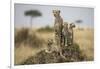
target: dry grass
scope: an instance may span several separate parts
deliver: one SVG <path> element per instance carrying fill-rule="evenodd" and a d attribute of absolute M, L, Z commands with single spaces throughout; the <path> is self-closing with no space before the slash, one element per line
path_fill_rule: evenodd
<path fill-rule="evenodd" d="M 94 30 L 92 29 L 86 28 L 83 30 L 77 30 L 77 28 L 74 32 L 74 38 L 75 36 L 74 41 L 79 44 L 80 48 L 83 52 L 85 55 L 86 53 L 87 59 L 88 60 L 93 60 L 94 58 Z"/>
<path fill-rule="evenodd" d="M 15 65 L 22 63 L 21 62 L 25 60 L 31 56 L 32 56 L 36 54 L 40 51 L 42 50 L 42 48 L 36 49 L 38 48 L 33 48 L 30 46 L 23 43 L 18 46 L 20 47 L 15 47 L 14 54 L 15 52 L 14 57 L 14 61 Z"/>
<path fill-rule="evenodd" d="M 23 29 L 17 29 L 15 32 L 15 44 L 14 57 L 14 61 L 15 65 L 19 64 L 23 61 L 30 57 L 31 56 L 35 55 L 37 52 L 41 51 L 42 47 L 43 49 L 44 40 L 41 40 L 41 38 L 37 37 L 36 33 L 34 32 L 36 31 L 31 31 L 26 28 L 21 28 Z"/>
<path fill-rule="evenodd" d="M 14 61 L 15 65 L 19 64 L 25 60 L 31 57 L 32 56 L 36 55 L 38 53 L 46 47 L 46 44 L 45 44 L 49 37 L 50 38 L 54 39 L 54 33 L 52 32 L 32 32 L 31 30 L 30 34 L 36 34 L 35 38 L 34 39 L 32 35 L 32 42 L 36 41 L 35 42 L 36 43 L 34 47 L 34 43 L 33 43 L 31 47 L 30 45 L 30 40 L 27 44 L 26 42 L 28 41 L 24 41 L 24 43 L 22 39 L 22 42 L 18 44 L 19 43 L 16 44 L 15 42 L 15 46 L 19 45 L 17 46 L 19 47 L 15 47 L 15 54 L 14 59 L 15 57 L 15 63 Z M 81 30 L 75 29 L 74 34 L 74 42 L 78 44 L 83 54 L 85 54 L 87 56 L 86 60 L 93 60 L 94 58 L 94 37 L 93 39 L 94 34 L 93 36 L 94 32 L 93 29 L 87 29 Z M 18 33 L 19 30 L 18 30 L 14 33 Z M 42 42 L 44 44 L 41 44 L 41 40 Z M 37 45 L 40 43 L 40 44 L 38 47 Z M 28 37 L 30 36 L 29 34 Z M 27 40 L 26 38 L 25 40 Z M 39 43 L 38 41 L 39 39 Z"/>

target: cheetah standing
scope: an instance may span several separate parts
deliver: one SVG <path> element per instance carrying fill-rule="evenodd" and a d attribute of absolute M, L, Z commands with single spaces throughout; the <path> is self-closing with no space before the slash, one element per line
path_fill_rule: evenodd
<path fill-rule="evenodd" d="M 57 45 L 60 53 L 60 57 L 61 55 L 64 59 L 65 58 L 62 54 L 62 49 L 63 41 L 62 36 L 63 38 L 62 34 L 63 24 L 63 20 L 61 16 L 60 15 L 60 10 L 53 10 L 53 14 L 55 18 L 54 26 L 55 38 L 56 45 Z"/>

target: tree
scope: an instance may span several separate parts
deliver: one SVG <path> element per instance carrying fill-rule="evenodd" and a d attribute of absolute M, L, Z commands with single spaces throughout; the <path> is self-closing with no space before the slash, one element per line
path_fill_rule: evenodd
<path fill-rule="evenodd" d="M 37 10 L 27 10 L 29 11 L 25 11 L 24 14 L 26 16 L 30 16 L 31 17 L 30 22 L 31 28 L 32 30 L 32 19 L 35 17 L 42 16 L 41 12 L 40 12 Z"/>
<path fill-rule="evenodd" d="M 75 22 L 79 24 L 82 23 L 82 20 L 76 20 Z"/>
<path fill-rule="evenodd" d="M 79 24 L 79 26 L 80 26 L 81 22 L 82 24 L 83 21 L 79 19 L 79 20 L 74 21 L 78 24 Z M 81 27 L 79 27 L 78 28 L 79 29 L 81 29 Z"/>

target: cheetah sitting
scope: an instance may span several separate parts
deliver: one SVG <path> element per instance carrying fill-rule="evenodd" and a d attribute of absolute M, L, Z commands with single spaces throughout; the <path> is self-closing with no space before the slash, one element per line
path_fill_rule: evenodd
<path fill-rule="evenodd" d="M 69 28 L 68 31 L 68 41 L 67 42 L 68 46 L 74 45 L 73 44 L 73 35 L 74 37 L 73 32 L 73 28 L 75 28 L 75 24 L 73 23 L 71 23 Z"/>
<path fill-rule="evenodd" d="M 63 26 L 63 44 L 64 46 L 68 46 L 68 23 L 66 21 Z"/>

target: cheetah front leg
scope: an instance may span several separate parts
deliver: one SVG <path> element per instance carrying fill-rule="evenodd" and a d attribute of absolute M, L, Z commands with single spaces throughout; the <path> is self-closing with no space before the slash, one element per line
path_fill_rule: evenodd
<path fill-rule="evenodd" d="M 62 50 L 60 47 L 60 55 L 65 61 L 66 59 L 67 58 L 63 55 Z"/>

